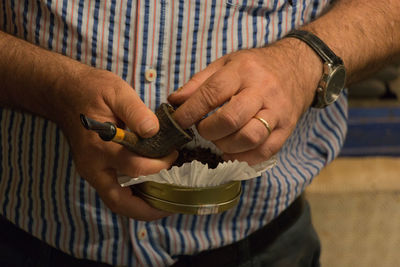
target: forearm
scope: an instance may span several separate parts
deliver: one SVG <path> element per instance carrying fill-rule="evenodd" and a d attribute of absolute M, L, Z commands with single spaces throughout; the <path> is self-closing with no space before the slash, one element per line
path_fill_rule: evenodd
<path fill-rule="evenodd" d="M 73 81 L 72 76 L 87 66 L 62 55 L 48 51 L 5 33 L 0 31 L 0 106 L 28 111 L 50 119 L 54 119 L 51 115 L 54 106 L 60 106 L 56 99 L 62 99 L 62 97 L 54 98 L 56 94 L 63 95 L 61 83 L 68 81 Z"/>
<path fill-rule="evenodd" d="M 128 128 L 143 137 L 152 137 L 158 130 L 158 120 L 154 113 L 146 107 L 140 98 L 129 84 L 113 73 L 85 65 L 62 55 L 39 48 L 24 41 L 0 32 L 0 105 L 17 109 L 21 109 L 38 114 L 55 122 L 60 128 L 68 141 L 74 160 L 74 165 L 79 174 L 93 186 L 106 205 L 115 213 L 141 220 L 153 220 L 169 215 L 151 207 L 138 197 L 134 196 L 129 188 L 122 188 L 117 181 L 117 174 L 122 174 L 134 177 L 155 173 L 163 169 L 168 169 L 176 158 L 176 152 L 159 159 L 153 159 L 141 157 L 112 142 L 104 142 L 92 131 L 87 131 L 81 124 L 78 114 L 83 113 L 99 121 L 109 121 Z"/>
<path fill-rule="evenodd" d="M 366 77 L 370 73 L 377 70 L 400 52 L 400 1 L 394 0 L 371 1 L 359 0 L 337 0 L 326 14 L 303 28 L 319 36 L 338 56 L 343 59 L 348 75 L 347 84 L 351 83 Z"/>

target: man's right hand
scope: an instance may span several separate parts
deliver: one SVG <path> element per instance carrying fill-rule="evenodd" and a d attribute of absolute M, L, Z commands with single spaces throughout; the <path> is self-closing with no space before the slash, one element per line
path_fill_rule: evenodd
<path fill-rule="evenodd" d="M 141 199 L 133 195 L 130 189 L 120 187 L 117 180 L 118 175 L 126 175 L 134 177 L 158 172 L 162 169 L 169 168 L 177 156 L 176 152 L 163 158 L 157 159 L 144 158 L 129 151 L 120 145 L 110 142 L 103 142 L 95 132 L 86 130 L 81 124 L 79 114 L 84 114 L 99 121 L 110 121 L 123 128 L 127 127 L 142 137 L 150 137 L 158 132 L 159 126 L 157 118 L 153 112 L 146 107 L 132 87 L 116 75 L 110 72 L 93 68 L 61 55 L 39 48 L 19 39 L 0 32 L 0 75 L 1 87 L 0 102 L 1 106 L 23 110 L 40 115 L 57 123 L 61 128 L 69 142 L 73 155 L 75 165 L 80 175 L 94 187 L 104 202 L 113 212 L 140 220 L 154 220 L 168 215 L 168 213 L 154 209 Z"/>
<path fill-rule="evenodd" d="M 68 99 L 65 104 L 59 103 L 58 107 L 54 107 L 55 120 L 62 129 L 69 141 L 73 154 L 75 164 L 81 176 L 87 180 L 97 191 L 107 206 L 116 213 L 143 220 L 150 220 L 160 218 L 168 214 L 152 208 L 141 199 L 132 195 L 130 188 L 122 188 L 117 182 L 117 175 L 127 175 L 133 177 L 160 172 L 160 170 L 169 168 L 178 155 L 174 153 L 161 159 L 151 159 L 140 156 L 129 151 L 120 145 L 115 143 L 102 141 L 96 133 L 83 128 L 79 119 L 79 113 L 83 113 L 88 116 L 102 122 L 108 121 L 114 123 L 123 128 L 127 127 L 142 137 L 150 137 L 158 131 L 159 127 L 157 118 L 153 112 L 147 108 L 132 88 L 118 76 L 110 72 L 96 69 L 85 66 L 71 77 L 65 76 L 61 78 L 62 82 L 57 85 L 64 96 L 56 99 Z"/>

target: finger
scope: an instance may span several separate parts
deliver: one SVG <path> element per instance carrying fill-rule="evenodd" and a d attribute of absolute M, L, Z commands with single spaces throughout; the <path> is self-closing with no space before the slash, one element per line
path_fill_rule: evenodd
<path fill-rule="evenodd" d="M 269 130 L 266 127 L 262 122 L 254 117 L 252 117 L 240 130 L 228 136 L 218 140 L 214 141 L 218 148 L 225 153 L 231 154 L 240 153 L 251 150 L 255 149 L 266 141 L 270 134 Z M 276 122 L 272 113 L 269 110 L 265 109 L 258 112 L 256 116 L 260 118 L 271 118 L 264 121 L 268 123 L 271 130 L 273 130 Z"/>
<path fill-rule="evenodd" d="M 188 82 L 173 93 L 168 97 L 168 100 L 171 104 L 179 106 L 180 105 L 197 90 L 200 86 L 218 70 L 223 66 L 225 61 L 223 57 L 209 64 L 204 70 L 197 73 L 193 76 L 191 78 Z"/>
<path fill-rule="evenodd" d="M 288 137 L 288 133 L 283 129 L 275 129 L 271 134 L 266 140 L 263 144 L 252 150 L 245 151 L 245 152 L 229 154 L 227 153 L 223 155 L 223 159 L 227 161 L 228 160 L 234 160 L 243 161 L 247 162 L 250 166 L 260 163 L 269 159 L 279 151 Z"/>
<path fill-rule="evenodd" d="M 231 68 L 227 66 L 219 70 L 203 83 L 174 113 L 174 118 L 179 125 L 185 129 L 188 128 L 199 120 L 211 111 L 220 106 L 232 97 L 240 89 L 240 76 Z"/>
<path fill-rule="evenodd" d="M 152 207 L 139 197 L 133 195 L 130 188 L 123 188 L 118 184 L 117 179 L 115 172 L 116 171 L 108 170 L 106 171 L 100 172 L 97 176 L 96 182 L 93 185 L 101 198 L 106 205 L 112 212 L 132 218 L 148 221 L 158 219 L 169 215 L 171 214 L 157 209 Z"/>
<path fill-rule="evenodd" d="M 115 98 L 110 101 L 111 108 L 120 119 L 125 122 L 129 129 L 136 133 L 145 138 L 150 137 L 157 133 L 159 128 L 158 120 L 156 116 L 143 102 L 133 89 L 128 84 L 124 83 L 121 87 L 116 93 Z"/>
<path fill-rule="evenodd" d="M 261 97 L 250 90 L 243 90 L 234 96 L 224 105 L 214 113 L 201 121 L 197 126 L 200 135 L 208 140 L 214 141 L 228 136 L 236 132 L 241 128 L 262 108 L 263 104 L 262 97 Z"/>
<path fill-rule="evenodd" d="M 178 156 L 178 152 L 174 151 L 168 155 L 162 158 L 153 159 L 144 157 L 130 151 L 119 144 L 112 142 L 105 142 L 97 139 L 95 142 L 89 144 L 87 143 L 78 144 L 73 146 L 74 160 L 81 175 L 90 182 L 93 177 L 93 172 L 103 169 L 109 168 L 116 169 L 119 174 L 135 177 L 156 173 L 163 169 L 168 169 L 176 159 Z"/>
<path fill-rule="evenodd" d="M 132 177 L 139 177 L 139 176 L 152 174 L 160 172 L 160 170 L 165 169 L 169 169 L 178 156 L 178 152 L 174 151 L 170 154 L 162 158 L 158 158 L 154 159 L 139 156 L 125 149 L 121 149 L 118 153 L 114 159 L 114 165 L 118 171 L 118 173 Z"/>
<path fill-rule="evenodd" d="M 91 146 L 84 145 L 87 149 L 80 151 L 87 156 L 82 156 L 82 153 L 75 153 L 74 161 L 82 177 L 88 181 L 96 190 L 106 205 L 114 212 L 123 215 L 144 220 L 151 220 L 160 218 L 166 216 L 166 213 L 156 210 L 152 208 L 139 198 L 132 196 L 132 192 L 127 188 L 122 188 L 118 182 L 116 172 L 117 167 L 124 168 L 125 173 L 134 172 L 145 174 L 159 172 L 162 168 L 167 167 L 176 155 L 176 152 L 160 160 L 156 160 L 152 161 L 148 159 L 137 156 L 119 145 L 111 142 L 107 143 L 94 142 Z M 140 171 L 138 168 L 133 166 L 140 166 Z M 133 161 L 135 164 L 130 165 Z"/>

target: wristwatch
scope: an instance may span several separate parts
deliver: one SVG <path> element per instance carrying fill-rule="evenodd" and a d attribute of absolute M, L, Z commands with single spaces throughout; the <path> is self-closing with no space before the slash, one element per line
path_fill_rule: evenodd
<path fill-rule="evenodd" d="M 301 30 L 293 30 L 285 37 L 291 37 L 299 39 L 311 47 L 319 56 L 323 62 L 323 73 L 318 85 L 312 106 L 316 108 L 323 108 L 335 102 L 339 96 L 345 85 L 346 77 L 346 71 L 342 59 L 335 54 L 322 40 L 315 35 L 307 31 Z"/>

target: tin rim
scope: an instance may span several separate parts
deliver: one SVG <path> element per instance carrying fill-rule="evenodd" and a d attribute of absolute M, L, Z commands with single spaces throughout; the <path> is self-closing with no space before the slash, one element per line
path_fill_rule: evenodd
<path fill-rule="evenodd" d="M 135 193 L 149 203 L 153 207 L 169 212 L 174 213 L 195 214 L 200 215 L 213 214 L 225 211 L 235 206 L 239 201 L 242 191 L 240 181 L 235 181 L 226 184 L 212 187 L 196 188 L 178 186 L 153 182 L 145 182 L 132 187 Z"/>

